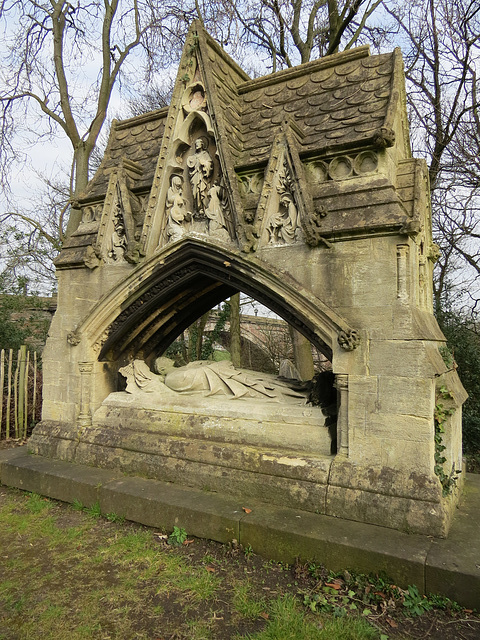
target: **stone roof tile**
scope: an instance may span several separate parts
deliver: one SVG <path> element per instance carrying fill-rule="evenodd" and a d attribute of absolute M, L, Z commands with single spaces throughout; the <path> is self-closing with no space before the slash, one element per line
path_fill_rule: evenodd
<path fill-rule="evenodd" d="M 292 122 L 300 133 L 301 152 L 321 152 L 324 148 L 330 152 L 335 145 L 352 146 L 366 143 L 385 122 L 392 92 L 394 68 L 394 53 L 370 56 L 366 47 L 348 51 L 263 77 L 250 80 L 207 34 L 205 41 L 204 62 L 208 67 L 212 95 L 210 103 L 221 113 L 225 134 L 234 163 L 239 166 L 266 161 L 280 126 L 286 121 Z M 110 168 L 116 166 L 123 157 L 142 165 L 143 174 L 136 183 L 139 187 L 151 185 L 167 116 L 167 108 L 149 114 L 114 124 L 105 157 L 99 170 L 87 187 L 86 197 L 90 199 L 106 192 Z"/>
<path fill-rule="evenodd" d="M 136 187 L 140 189 L 150 186 L 155 168 L 164 129 L 164 124 L 167 114 L 167 109 L 163 109 L 122 121 L 113 121 L 108 144 L 102 163 L 81 197 L 81 201 L 95 199 L 106 194 L 110 172 L 109 170 L 118 166 L 122 158 L 138 163 L 143 168 L 143 173 L 136 183 Z"/>
<path fill-rule="evenodd" d="M 303 146 L 309 148 L 314 146 L 319 150 L 337 143 L 351 145 L 365 141 L 367 132 L 373 134 L 383 123 L 387 114 L 388 102 L 391 93 L 394 68 L 392 53 L 369 57 L 366 48 L 357 51 L 348 52 L 302 66 L 294 70 L 287 70 L 248 82 L 238 88 L 244 104 L 241 124 L 245 138 L 245 146 L 242 161 L 246 165 L 255 148 L 255 139 L 259 145 L 254 154 L 257 158 L 267 152 L 265 143 L 272 144 L 280 123 L 287 117 L 294 121 L 304 134 Z M 282 114 L 277 110 L 282 107 Z"/>

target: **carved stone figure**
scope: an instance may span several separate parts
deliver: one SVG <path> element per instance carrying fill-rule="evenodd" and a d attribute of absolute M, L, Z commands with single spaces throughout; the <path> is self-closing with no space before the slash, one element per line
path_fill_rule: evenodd
<path fill-rule="evenodd" d="M 223 240 L 230 240 L 230 236 L 227 229 L 224 213 L 225 203 L 222 197 L 223 188 L 216 181 L 212 187 L 208 190 L 209 203 L 205 211 L 206 216 L 208 220 L 208 233 Z"/>
<path fill-rule="evenodd" d="M 256 250 L 259 235 L 257 226 L 255 224 L 255 217 L 253 212 L 247 211 L 244 215 L 244 222 L 242 230 L 244 235 L 244 239 L 242 247 L 242 251 L 246 253 L 252 252 Z"/>
<path fill-rule="evenodd" d="M 117 206 L 115 212 L 113 220 L 114 229 L 110 238 L 109 247 L 107 251 L 107 260 L 111 262 L 117 262 L 123 258 L 127 248 L 127 240 L 125 226 L 122 214 L 119 206 Z"/>
<path fill-rule="evenodd" d="M 198 361 L 192 362 L 182 367 L 175 368 L 173 360 L 163 357 L 156 360 L 155 365 L 158 375 L 154 374 L 142 360 L 135 360 L 127 366 L 120 369 L 120 373 L 127 379 L 126 391 L 130 393 L 147 392 L 172 392 L 185 395 L 199 395 L 207 397 L 218 397 L 236 399 L 242 398 L 273 402 L 280 402 L 292 404 L 306 404 L 307 400 L 306 393 L 300 393 L 292 389 L 285 383 L 267 374 L 236 369 L 230 361 L 213 362 L 209 361 Z"/>
<path fill-rule="evenodd" d="M 187 159 L 187 164 L 192 191 L 193 199 L 193 204 L 195 212 L 199 218 L 203 218 L 205 214 L 206 203 L 214 166 L 212 158 L 206 147 L 206 143 L 204 139 L 200 137 L 195 142 L 195 153 Z"/>
<path fill-rule="evenodd" d="M 298 212 L 291 193 L 282 189 L 280 196 L 280 202 L 279 211 L 270 218 L 267 229 L 269 237 L 268 244 L 291 244 L 295 242 L 295 236 L 298 225 Z"/>
<path fill-rule="evenodd" d="M 177 175 L 173 175 L 170 182 L 170 186 L 168 190 L 166 200 L 167 222 L 167 232 L 168 240 L 172 242 L 181 238 L 184 234 L 186 230 L 185 225 L 190 219 L 191 215 L 186 208 L 186 202 L 183 196 L 183 178 Z"/>

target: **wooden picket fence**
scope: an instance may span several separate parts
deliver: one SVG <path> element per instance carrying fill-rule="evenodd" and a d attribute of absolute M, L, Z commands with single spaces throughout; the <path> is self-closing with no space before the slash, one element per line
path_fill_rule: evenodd
<path fill-rule="evenodd" d="M 17 352 L 12 349 L 1 349 L 0 354 L 0 390 L 1 394 L 0 413 L 0 439 L 11 439 L 24 440 L 29 436 L 34 425 L 40 419 L 41 397 L 41 368 L 39 358 L 35 351 L 28 351 L 24 344 Z"/>

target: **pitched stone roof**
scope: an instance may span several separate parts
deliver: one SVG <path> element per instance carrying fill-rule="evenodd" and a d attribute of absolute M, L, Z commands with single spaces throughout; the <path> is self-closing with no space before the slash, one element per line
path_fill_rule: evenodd
<path fill-rule="evenodd" d="M 111 171 L 118 166 L 123 158 L 136 163 L 144 170 L 137 182 L 137 189 L 150 188 L 164 131 L 164 126 L 168 111 L 168 107 L 122 121 L 113 120 L 106 152 L 99 168 L 88 185 L 83 201 L 97 199 L 105 195 Z"/>
<path fill-rule="evenodd" d="M 215 96 L 208 96 L 210 102 L 214 101 L 223 118 L 229 150 L 236 168 L 265 163 L 268 159 L 275 135 L 282 124 L 288 123 L 296 135 L 302 154 L 329 154 L 339 147 L 348 148 L 369 145 L 388 146 L 394 142 L 381 134 L 391 128 L 396 96 L 393 90 L 396 72 L 401 68 L 400 52 L 370 56 L 368 45 L 252 80 L 227 55 L 211 37 L 204 32 L 206 47 L 202 66 L 212 79 Z M 126 120 L 113 122 L 104 160 L 90 183 L 82 200 L 92 200 L 105 194 L 109 174 L 123 157 L 139 164 L 144 171 L 136 186 L 138 190 L 147 188 L 151 185 L 168 111 L 168 107 Z"/>
<path fill-rule="evenodd" d="M 292 124 L 298 132 L 302 152 L 328 152 L 339 146 L 352 147 L 369 143 L 374 144 L 382 128 L 389 127 L 389 107 L 392 97 L 396 54 L 369 56 L 368 46 L 335 55 L 245 83 L 238 87 L 242 113 L 240 128 L 243 146 L 239 162 L 245 164 L 256 161 L 263 161 L 267 158 L 278 126 L 286 121 Z"/>
<path fill-rule="evenodd" d="M 111 206 L 121 182 L 127 180 L 135 213 L 132 223 L 140 254 L 146 254 L 149 237 L 155 247 L 157 242 L 151 235 L 163 172 L 168 170 L 166 160 L 175 132 L 176 115 L 189 107 L 182 102 L 186 90 L 199 79 L 205 93 L 203 108 L 212 124 L 232 209 L 231 235 L 249 219 L 257 218 L 261 186 L 280 134 L 291 140 L 305 176 L 299 189 L 311 203 L 321 237 L 335 238 L 369 229 L 400 229 L 412 209 L 412 202 L 403 203 L 403 191 L 397 191 L 396 165 L 411 158 L 405 117 L 403 67 L 400 51 L 371 56 L 367 45 L 252 80 L 206 32 L 201 23 L 192 24 L 180 65 L 171 106 L 126 120 L 113 122 L 105 155 L 98 170 L 79 199 L 82 216 L 81 224 L 67 240 L 56 262 L 58 268 L 91 263 L 95 266 L 106 224 L 102 211 Z M 396 158 L 393 164 L 384 159 L 381 170 L 377 152 L 394 145 Z M 361 177 L 375 174 L 375 194 L 361 182 Z M 255 188 L 240 193 L 238 179 L 255 182 Z M 343 178 L 360 178 L 345 188 Z M 358 215 L 345 217 L 343 211 L 356 209 Z M 402 172 L 413 172 L 412 164 Z M 109 179 L 114 176 L 117 186 Z M 404 190 L 407 201 L 410 193 Z"/>

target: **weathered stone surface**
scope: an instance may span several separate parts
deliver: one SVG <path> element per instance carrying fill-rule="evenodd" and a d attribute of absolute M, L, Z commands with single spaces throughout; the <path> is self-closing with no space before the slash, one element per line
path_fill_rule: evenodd
<path fill-rule="evenodd" d="M 425 588 L 424 565 L 430 542 L 426 536 L 415 536 L 393 531 L 382 526 L 367 525 L 347 520 L 285 509 L 276 509 L 260 505 L 241 522 L 241 540 L 244 545 L 250 544 L 256 552 L 281 562 L 294 563 L 297 559 L 307 562 L 313 560 L 334 571 L 348 569 L 366 573 L 383 573 L 394 577 L 395 583 L 405 588 L 410 584 L 416 584 L 421 592 Z"/>
<path fill-rule="evenodd" d="M 29 448 L 32 452 L 95 467 L 120 470 L 125 473 L 142 475 L 147 477 L 250 499 L 263 499 L 267 491 L 271 503 L 304 508 L 311 511 L 324 512 L 326 489 L 332 457 L 307 455 L 288 449 L 279 449 L 214 442 L 200 438 L 169 436 L 156 432 L 154 428 L 137 430 L 119 426 L 97 424 L 96 426 L 79 429 L 45 423 L 37 428 L 29 443 Z"/>
<path fill-rule="evenodd" d="M 462 603 L 466 607 L 479 609 L 480 595 L 480 558 L 477 546 L 480 525 L 478 521 L 480 498 L 480 476 L 473 474 L 468 474 L 468 480 L 462 504 L 456 515 L 446 540 L 433 541 L 426 560 L 426 591 L 433 593 L 441 593 L 452 599 Z"/>
<path fill-rule="evenodd" d="M 404 80 L 399 52 L 370 57 L 368 47 L 350 50 L 252 81 L 206 33 L 198 22 L 191 25 L 169 108 L 114 124 L 103 163 L 79 201 L 81 223 L 65 244 L 57 262 L 59 285 L 58 308 L 44 354 L 45 375 L 43 421 L 32 438 L 31 449 L 40 454 L 179 482 L 244 496 L 426 534 L 445 535 L 458 494 L 445 497 L 435 472 L 434 407 L 441 384 L 451 391 L 453 413 L 444 427 L 445 473 L 461 465 L 461 405 L 466 396 L 455 371 L 448 373 L 439 348 L 446 342 L 432 313 L 432 270 L 438 251 L 432 240 L 426 164 L 412 158 L 408 138 Z M 249 294 L 275 311 L 331 361 L 338 394 L 336 434 L 329 433 L 319 412 L 291 415 L 285 408 L 260 409 L 245 403 L 245 413 L 194 402 L 188 408 L 135 406 L 108 394 L 118 391 L 118 371 L 137 357 L 151 364 L 190 323 L 237 291 Z M 330 454 L 331 439 L 337 438 L 338 455 Z"/>
<path fill-rule="evenodd" d="M 124 393 L 116 393 L 110 395 L 95 414 L 94 420 L 96 424 L 115 428 L 119 426 L 128 430 L 146 431 L 158 435 L 168 435 L 180 438 L 196 438 L 214 442 L 242 445 L 246 443 L 253 446 L 268 448 L 281 448 L 329 456 L 331 451 L 331 437 L 325 423 L 325 418 L 320 408 L 308 406 L 290 406 L 283 404 L 253 402 L 254 412 L 250 413 L 252 400 L 222 400 L 189 396 L 167 401 L 157 398 L 152 394 L 142 394 L 142 398 Z"/>
<path fill-rule="evenodd" d="M 170 531 L 175 525 L 186 528 L 189 535 L 203 536 L 225 542 L 234 539 L 268 558 L 291 563 L 296 560 L 321 562 L 330 570 L 351 569 L 368 573 L 382 571 L 402 587 L 412 584 L 417 585 L 420 591 L 436 592 L 449 597 L 467 607 L 480 609 L 480 568 L 476 560 L 480 552 L 477 520 L 480 509 L 480 494 L 478 477 L 468 473 L 466 498 L 460 507 L 449 537 L 445 540 L 399 532 L 391 529 L 282 507 L 275 508 L 263 502 L 243 501 L 210 492 L 201 492 L 152 480 L 124 477 L 117 471 L 113 473 L 69 463 L 44 459 L 39 466 L 39 457 L 25 454 L 25 447 L 0 451 L 0 479 L 3 484 L 23 488 L 37 481 L 44 494 L 52 497 L 62 493 L 68 501 L 76 499 L 87 505 L 99 500 L 103 513 L 115 513 L 145 524 Z M 75 491 L 65 492 L 63 486 L 66 480 Z M 93 488 L 90 476 L 93 470 L 98 485 Z M 44 475 L 49 481 L 42 484 Z M 247 514 L 244 507 L 252 510 Z"/>
<path fill-rule="evenodd" d="M 99 491 L 101 486 L 109 482 L 116 477 L 117 473 L 104 469 L 75 466 L 67 464 L 62 461 L 55 461 L 36 456 L 27 456 L 23 449 L 23 457 L 11 457 L 0 466 L 1 472 L 0 480 L 3 484 L 54 498 L 62 501 L 71 503 L 77 500 L 86 506 L 91 506 L 99 501 Z"/>
<path fill-rule="evenodd" d="M 149 526 L 169 530 L 174 526 L 182 527 L 191 535 L 212 539 L 222 543 L 239 539 L 239 517 L 243 512 L 238 500 L 217 496 L 212 499 L 208 492 L 200 492 L 141 478 L 125 478 L 114 480 L 100 489 L 100 506 L 103 513 L 114 513 L 127 519 Z"/>

